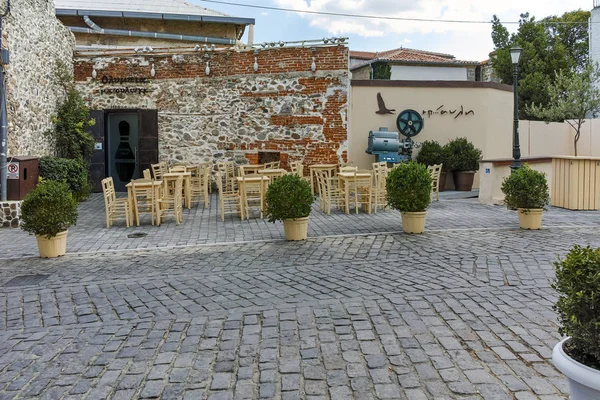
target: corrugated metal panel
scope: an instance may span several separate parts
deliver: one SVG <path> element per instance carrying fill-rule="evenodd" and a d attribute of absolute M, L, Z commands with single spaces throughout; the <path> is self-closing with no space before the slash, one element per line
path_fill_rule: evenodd
<path fill-rule="evenodd" d="M 86 10 L 103 11 L 134 12 L 164 14 L 192 15 L 203 16 L 229 16 L 229 15 L 202 7 L 182 0 L 131 0 L 127 1 L 119 0 L 55 0 L 55 8 L 58 10 Z"/>

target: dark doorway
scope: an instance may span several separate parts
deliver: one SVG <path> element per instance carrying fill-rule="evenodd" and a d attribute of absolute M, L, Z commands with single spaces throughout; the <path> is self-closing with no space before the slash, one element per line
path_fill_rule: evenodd
<path fill-rule="evenodd" d="M 156 110 L 107 110 L 105 111 L 92 111 L 91 116 L 96 119 L 96 124 L 92 129 L 95 143 L 95 147 L 90 168 L 90 176 L 94 185 L 95 191 L 102 191 L 100 181 L 109 176 L 113 178 L 116 191 L 126 191 L 125 185 L 133 179 L 141 178 L 143 169 L 149 169 L 151 164 L 158 162 L 158 116 Z"/>
<path fill-rule="evenodd" d="M 278 152 L 258 152 L 258 160 L 259 164 L 263 164 L 268 163 L 280 161 L 280 153 Z"/>

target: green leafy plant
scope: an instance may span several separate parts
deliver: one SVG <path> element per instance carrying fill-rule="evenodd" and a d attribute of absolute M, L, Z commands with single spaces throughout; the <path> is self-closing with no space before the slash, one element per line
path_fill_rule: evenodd
<path fill-rule="evenodd" d="M 392 208 L 404 212 L 420 212 L 425 211 L 431 201 L 432 179 L 425 165 L 410 160 L 410 162 L 398 164 L 388 175 L 386 185 L 388 202 Z"/>
<path fill-rule="evenodd" d="M 59 157 L 79 160 L 89 164 L 93 150 L 94 144 L 93 136 L 86 130 L 90 127 L 95 125 L 95 120 L 89 117 L 89 109 L 85 106 L 85 102 L 78 91 L 74 89 L 70 89 L 67 94 L 67 98 L 64 103 L 60 106 L 56 117 L 53 118 L 53 128 L 45 132 L 45 136 L 51 140 L 55 145 L 56 155 Z"/>
<path fill-rule="evenodd" d="M 436 141 L 424 141 L 421 146 L 420 152 L 417 154 L 416 161 L 427 166 L 430 166 L 438 164 L 445 164 L 446 158 L 446 153 L 443 147 Z"/>
<path fill-rule="evenodd" d="M 391 79 L 391 67 L 388 63 L 378 62 L 373 64 L 373 75 L 372 79 L 379 80 L 387 80 Z"/>
<path fill-rule="evenodd" d="M 314 198 L 309 185 L 305 180 L 294 174 L 289 174 L 275 180 L 269 187 L 266 196 L 266 213 L 267 217 L 270 222 L 281 221 L 289 219 L 303 218 L 309 216 Z"/>
<path fill-rule="evenodd" d="M 42 179 L 38 184 L 25 198 L 21 206 L 22 220 L 21 228 L 27 232 L 37 235 L 41 235 L 47 238 L 55 237 L 59 233 L 68 229 L 68 227 L 76 223 L 78 214 L 77 209 L 77 202 L 72 195 L 69 186 L 64 182 L 55 181 Z"/>
<path fill-rule="evenodd" d="M 505 203 L 509 208 L 536 209 L 544 209 L 549 203 L 549 189 L 545 174 L 530 168 L 529 165 L 525 164 L 505 178 L 502 184 L 501 189 L 505 196 Z"/>
<path fill-rule="evenodd" d="M 57 181 L 63 181 L 67 183 L 74 197 L 78 201 L 83 201 L 91 194 L 92 187 L 89 182 L 87 169 L 85 165 L 82 161 L 55 157 L 42 157 L 39 161 L 39 176 L 46 179 Z"/>
<path fill-rule="evenodd" d="M 593 249 L 589 247 L 574 246 L 567 254 L 564 259 L 560 259 L 554 264 L 556 268 L 556 278 L 552 286 L 559 294 L 559 298 L 553 309 L 558 313 L 560 324 L 559 333 L 563 335 L 572 336 L 564 348 L 570 356 L 580 362 L 593 368 L 600 369 L 600 297 L 597 292 L 600 287 L 600 248 Z"/>
<path fill-rule="evenodd" d="M 482 157 L 482 152 L 474 146 L 472 142 L 468 141 L 468 139 L 463 137 L 464 138 L 456 138 L 447 143 L 444 148 L 447 157 L 446 162 L 448 171 L 457 171 L 461 172 L 466 171 L 477 171 L 479 168 L 479 162 Z"/>

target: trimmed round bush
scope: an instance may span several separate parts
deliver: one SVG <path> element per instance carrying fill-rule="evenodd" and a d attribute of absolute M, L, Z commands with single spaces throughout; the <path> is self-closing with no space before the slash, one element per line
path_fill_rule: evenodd
<path fill-rule="evenodd" d="M 54 157 L 42 157 L 39 161 L 39 176 L 48 180 L 59 181 L 65 181 L 68 185 L 74 197 L 78 201 L 82 201 L 89 197 L 92 188 L 89 182 L 87 168 L 85 164 L 78 160 Z"/>
<path fill-rule="evenodd" d="M 391 170 L 387 178 L 386 186 L 388 203 L 394 209 L 404 212 L 421 212 L 425 211 L 431 201 L 432 179 L 425 165 L 411 161 L 411 162 L 399 164 Z"/>
<path fill-rule="evenodd" d="M 545 174 L 530 168 L 529 165 L 525 164 L 505 178 L 502 184 L 501 189 L 505 196 L 505 203 L 509 208 L 536 209 L 544 209 L 549 203 L 549 190 Z"/>
<path fill-rule="evenodd" d="M 479 162 L 482 157 L 482 152 L 478 149 L 466 138 L 455 138 L 449 142 L 444 146 L 444 150 L 447 154 L 447 158 L 446 162 L 448 171 L 455 171 L 462 172 L 479 170 Z"/>
<path fill-rule="evenodd" d="M 444 164 L 445 160 L 443 147 L 436 141 L 424 141 L 421 146 L 421 148 L 416 158 L 416 161 L 427 166 L 430 166 L 438 164 Z"/>
<path fill-rule="evenodd" d="M 277 179 L 269 185 L 266 196 L 266 213 L 267 217 L 270 222 L 281 221 L 288 219 L 304 218 L 309 216 L 314 198 L 309 183 L 295 174 L 289 174 Z"/>
<path fill-rule="evenodd" d="M 565 257 L 554 264 L 556 268 L 556 277 L 553 287 L 558 293 L 559 297 L 554 309 L 558 314 L 560 324 L 559 333 L 571 337 L 564 347 L 567 353 L 576 360 L 593 368 L 600 369 L 600 297 L 597 292 L 600 287 L 600 248 L 593 249 L 589 247 L 574 246 Z"/>
<path fill-rule="evenodd" d="M 21 228 L 27 232 L 37 235 L 41 235 L 47 238 L 55 237 L 57 234 L 66 230 L 72 225 L 76 223 L 78 215 L 77 208 L 77 202 L 72 195 L 69 186 L 64 182 L 55 181 L 42 179 L 38 184 L 25 198 L 21 206 L 22 222 Z"/>

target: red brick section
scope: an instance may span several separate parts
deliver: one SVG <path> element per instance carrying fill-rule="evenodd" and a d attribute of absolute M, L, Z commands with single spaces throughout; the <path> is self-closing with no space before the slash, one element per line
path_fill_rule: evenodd
<path fill-rule="evenodd" d="M 280 74 L 298 72 L 310 72 L 313 56 L 318 71 L 329 70 L 348 70 L 348 49 L 343 46 L 331 46 L 329 47 L 315 47 L 314 51 L 309 48 L 285 48 L 262 50 L 256 55 L 251 51 L 238 52 L 234 51 L 214 51 L 208 58 L 199 53 L 186 54 L 174 61 L 172 55 L 146 55 L 155 64 L 156 76 L 150 79 L 192 78 L 205 77 L 206 62 L 209 62 L 211 77 L 275 73 Z M 114 63 L 108 63 L 104 69 L 98 71 L 99 76 L 127 77 L 132 76 L 149 76 L 150 67 L 146 65 L 140 66 L 125 62 L 127 57 L 122 57 Z M 94 57 L 85 60 L 79 59 L 75 62 L 75 81 L 84 81 L 92 75 Z M 253 71 L 254 57 L 256 57 L 259 68 L 257 72 Z"/>
<path fill-rule="evenodd" d="M 276 91 L 264 93 L 250 91 L 240 94 L 244 97 L 274 98 L 291 95 L 320 95 L 313 98 L 313 102 L 317 104 L 313 110 L 316 115 L 271 115 L 271 123 L 276 126 L 319 125 L 323 127 L 324 140 L 318 140 L 312 137 L 296 139 L 291 138 L 243 143 L 220 142 L 219 149 L 243 151 L 250 164 L 258 164 L 258 151 L 276 151 L 281 153 L 281 164 L 286 168 L 291 161 L 301 161 L 306 166 L 319 163 L 337 163 L 339 146 L 347 140 L 346 121 L 342 121 L 342 114 L 347 115 L 348 111 L 347 97 L 348 91 L 348 81 L 332 76 L 316 75 L 298 78 L 298 87 L 288 91 L 282 86 Z M 287 48 L 262 50 L 256 55 L 252 52 L 214 52 L 208 59 L 197 53 L 182 55 L 174 60 L 173 56 L 149 55 L 156 67 L 156 76 L 150 79 L 196 78 L 205 76 L 206 59 L 210 64 L 210 77 L 229 76 L 252 74 L 277 74 L 281 76 L 310 72 L 313 56 L 318 71 L 328 70 L 348 73 L 348 48 L 341 46 L 330 47 L 304 48 Z M 149 67 L 134 65 L 127 58 L 123 57 L 107 63 L 105 69 L 98 71 L 98 80 L 103 76 L 111 76 L 115 78 L 138 77 L 149 77 Z M 75 81 L 86 81 L 91 75 L 93 67 L 93 59 L 85 60 L 79 59 L 75 64 Z M 329 91 L 324 110 L 319 98 Z M 258 72 L 253 71 L 254 57 L 256 57 L 259 67 Z M 343 151 L 342 159 L 347 162 L 347 154 Z M 210 85 L 210 80 L 205 84 Z"/>

